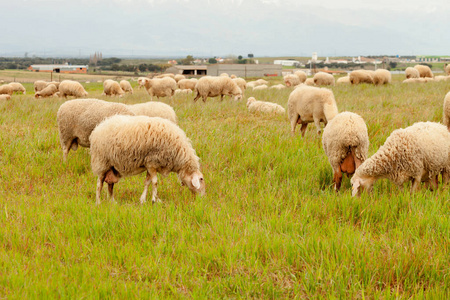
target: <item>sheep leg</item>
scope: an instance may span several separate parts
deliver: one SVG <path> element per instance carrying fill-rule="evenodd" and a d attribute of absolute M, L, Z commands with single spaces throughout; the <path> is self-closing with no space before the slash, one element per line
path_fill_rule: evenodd
<path fill-rule="evenodd" d="M 197 94 L 195 98 L 194 97 L 194 102 L 196 102 L 200 97 L 200 93 L 197 92 Z"/>
<path fill-rule="evenodd" d="M 442 181 L 443 185 L 446 185 L 448 183 L 450 175 L 448 172 L 449 171 L 444 170 L 441 172 L 442 176 Z"/>
<path fill-rule="evenodd" d="M 291 118 L 291 131 L 293 135 L 295 132 L 296 124 L 297 126 L 299 119 L 301 122 L 301 119 L 299 115 L 297 115 L 293 118 Z"/>
<path fill-rule="evenodd" d="M 340 169 L 336 170 L 335 169 L 333 181 L 335 183 L 334 188 L 337 193 L 340 189 L 342 180 L 342 174 Z"/>
<path fill-rule="evenodd" d="M 225 95 L 221 94 L 220 99 L 222 102 L 223 100 L 223 96 Z"/>
<path fill-rule="evenodd" d="M 422 176 L 418 176 L 418 177 L 412 179 L 411 192 L 412 193 L 413 193 L 419 190 L 420 189 L 421 177 Z"/>
<path fill-rule="evenodd" d="M 317 129 L 317 134 L 320 135 L 321 133 L 320 119 L 314 119 L 314 122 Z"/>
<path fill-rule="evenodd" d="M 306 130 L 306 129 L 308 125 L 308 123 L 302 123 L 301 129 L 301 133 L 302 137 L 304 137 Z"/>
<path fill-rule="evenodd" d="M 111 202 L 115 203 L 115 201 L 113 193 L 114 183 L 108 183 L 108 196 Z"/>
<path fill-rule="evenodd" d="M 96 205 L 100 205 L 101 201 L 100 200 L 101 192 L 103 185 L 104 179 L 105 181 L 106 174 L 103 174 L 98 176 L 97 184 L 96 197 Z"/>
<path fill-rule="evenodd" d="M 142 203 L 143 205 L 146 201 L 148 190 L 150 183 L 152 183 L 152 202 L 161 202 L 159 198 L 157 196 L 157 174 L 156 170 L 152 169 L 147 170 L 147 175 L 146 177 L 144 190 L 140 198 L 141 205 Z"/>
<path fill-rule="evenodd" d="M 205 104 L 207 97 L 207 96 L 203 96 L 202 99 Z"/>

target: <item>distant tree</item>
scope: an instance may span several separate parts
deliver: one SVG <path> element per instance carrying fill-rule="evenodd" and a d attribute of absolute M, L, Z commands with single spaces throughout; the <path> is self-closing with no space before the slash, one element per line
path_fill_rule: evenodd
<path fill-rule="evenodd" d="M 391 62 L 393 61 L 389 62 L 389 68 L 392 69 L 396 68 L 397 64 L 397 62 Z"/>
<path fill-rule="evenodd" d="M 187 57 L 186 58 L 181 60 L 181 64 L 184 65 L 192 65 L 194 60 L 194 57 L 191 55 L 187 55 Z"/>
<path fill-rule="evenodd" d="M 253 58 L 255 56 L 252 54 L 248 54 L 248 58 Z"/>
<path fill-rule="evenodd" d="M 217 62 L 217 60 L 215 58 L 211 58 L 207 61 L 211 64 L 216 64 Z"/>
<path fill-rule="evenodd" d="M 243 58 L 242 55 L 239 55 L 238 58 L 240 60 L 244 59 Z"/>

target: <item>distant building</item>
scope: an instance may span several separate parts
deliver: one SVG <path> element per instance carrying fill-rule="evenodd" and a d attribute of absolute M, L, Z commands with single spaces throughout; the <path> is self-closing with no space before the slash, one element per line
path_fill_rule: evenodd
<path fill-rule="evenodd" d="M 274 60 L 274 64 L 278 65 L 287 66 L 300 66 L 300 62 L 296 60 Z"/>
<path fill-rule="evenodd" d="M 65 73 L 79 73 L 86 74 L 88 69 L 88 65 L 81 65 L 55 64 L 51 64 L 49 65 L 31 65 L 28 68 L 29 71 L 38 72 L 46 72 Z"/>
<path fill-rule="evenodd" d="M 180 74 L 184 75 L 199 76 L 203 76 L 207 74 L 207 66 L 205 65 L 176 65 L 178 66 L 173 66 L 166 69 L 165 73 Z"/>
<path fill-rule="evenodd" d="M 266 64 L 211 64 L 209 65 L 183 65 L 173 66 L 165 70 L 165 74 L 166 73 L 180 74 L 190 76 L 218 76 L 222 73 L 228 73 L 229 75 L 233 74 L 240 77 L 252 77 L 275 76 L 282 76 L 282 65 Z"/>

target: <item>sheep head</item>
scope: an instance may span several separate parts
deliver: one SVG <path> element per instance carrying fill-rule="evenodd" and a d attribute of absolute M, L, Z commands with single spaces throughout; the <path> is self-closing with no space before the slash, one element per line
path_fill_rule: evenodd
<path fill-rule="evenodd" d="M 201 196 L 205 195 L 205 182 L 203 176 L 203 174 L 198 170 L 189 174 L 183 173 L 179 173 L 179 177 L 182 183 L 182 185 L 186 185 L 189 189 L 191 192 L 200 194 Z"/>

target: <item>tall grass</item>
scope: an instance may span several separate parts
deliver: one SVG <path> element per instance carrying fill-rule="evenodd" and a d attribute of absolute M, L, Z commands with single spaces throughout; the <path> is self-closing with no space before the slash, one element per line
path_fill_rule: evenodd
<path fill-rule="evenodd" d="M 158 191 L 163 203 L 140 205 L 138 200 L 143 188 L 144 175 L 125 178 L 115 186 L 116 205 L 108 202 L 104 190 L 102 205 L 95 206 L 96 177 L 91 172 L 89 150 L 84 148 L 69 153 L 68 162 L 63 164 L 56 122 L 56 112 L 63 101 L 57 98 L 35 100 L 29 83 L 27 95 L 18 95 L 0 104 L 0 296 L 6 298 L 323 298 L 447 298 L 449 293 L 450 257 L 450 207 L 448 186 L 433 192 L 424 189 L 411 196 L 407 188 L 402 191 L 386 180 L 377 182 L 371 195 L 364 194 L 361 198 L 351 198 L 349 179 L 345 178 L 340 194 L 332 190 L 332 171 L 315 130 L 308 127 L 305 137 L 291 135 L 287 116 L 249 115 L 244 101 L 208 99 L 206 103 L 192 101 L 193 96 L 179 95 L 172 100 L 162 99 L 176 110 L 181 128 L 185 130 L 200 158 L 207 187 L 207 196 L 194 198 L 186 188 L 180 186 L 174 174 L 160 180 Z M 368 126 L 371 145 L 369 155 L 374 153 L 394 129 L 408 126 L 418 121 L 441 121 L 443 97 L 450 89 L 450 81 L 403 86 L 399 76 L 392 85 L 380 87 L 365 85 L 332 87 L 339 109 L 356 112 L 364 118 Z M 101 83 L 84 84 L 91 97 L 126 103 L 148 102 L 149 96 L 141 89 L 123 98 L 104 98 Z M 278 91 L 247 91 L 245 96 L 278 103 L 285 107 L 291 89 Z"/>

